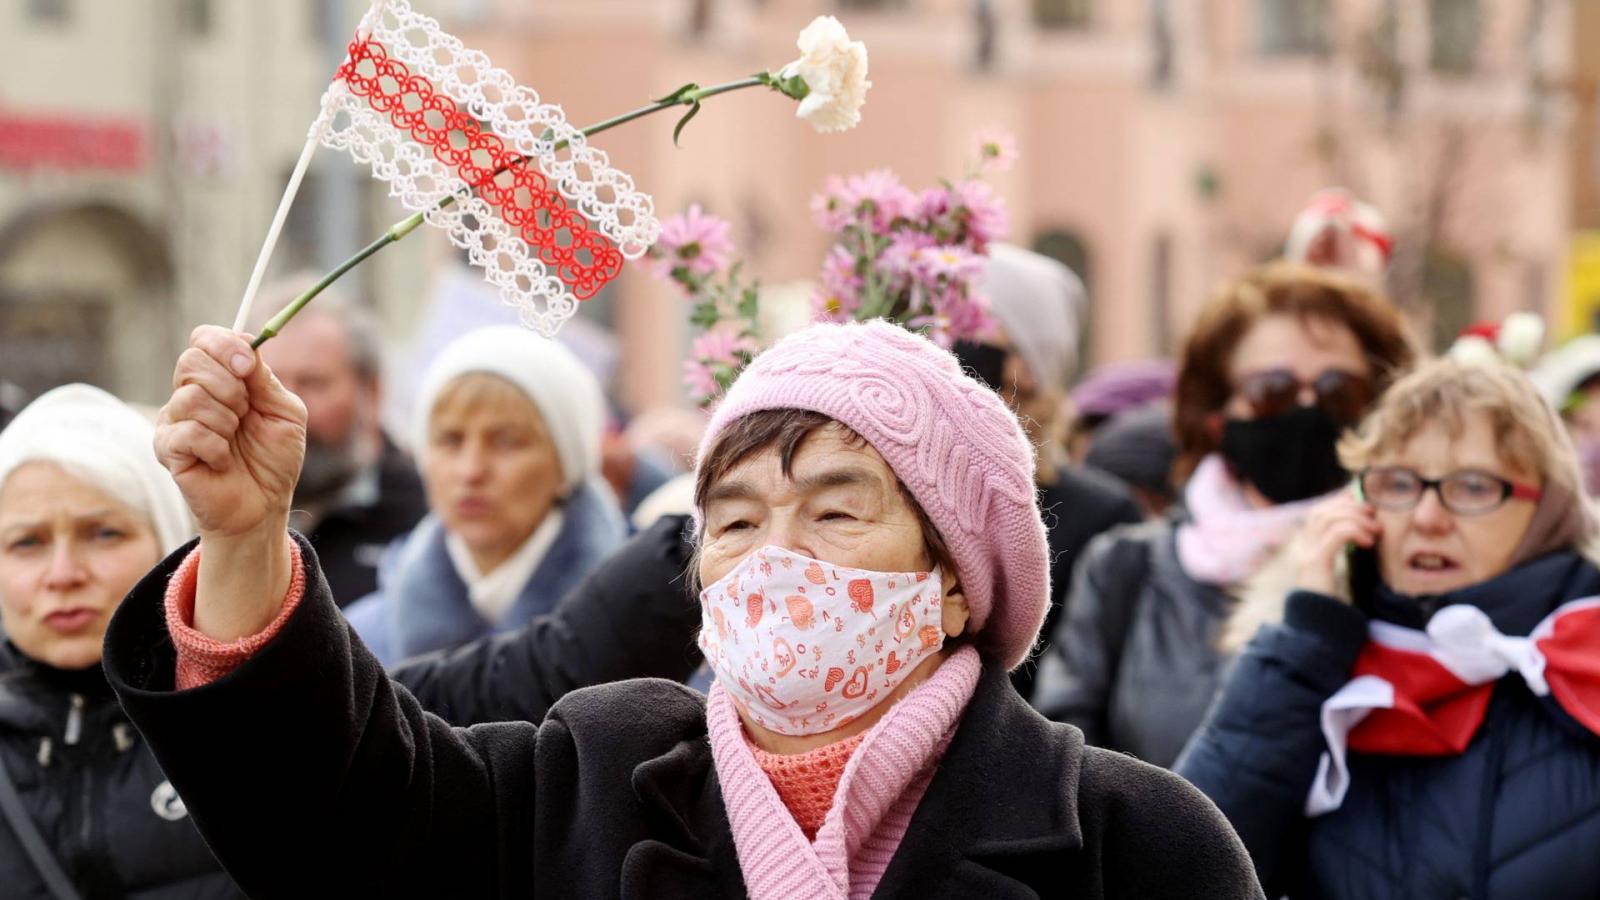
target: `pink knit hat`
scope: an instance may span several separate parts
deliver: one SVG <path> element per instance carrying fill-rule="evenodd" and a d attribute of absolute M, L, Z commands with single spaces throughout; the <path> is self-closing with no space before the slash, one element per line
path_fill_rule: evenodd
<path fill-rule="evenodd" d="M 969 627 L 977 632 L 979 645 L 1012 669 L 1028 658 L 1049 605 L 1048 548 L 1035 497 L 1033 452 L 1018 421 L 993 391 L 963 373 L 954 357 L 929 341 L 891 324 L 880 322 L 816 325 L 787 337 L 757 357 L 732 386 L 716 410 L 699 448 L 702 461 L 727 425 L 752 412 L 777 409 L 809 410 L 828 416 L 859 434 L 881 455 L 932 520 L 954 556 L 970 611 Z"/>

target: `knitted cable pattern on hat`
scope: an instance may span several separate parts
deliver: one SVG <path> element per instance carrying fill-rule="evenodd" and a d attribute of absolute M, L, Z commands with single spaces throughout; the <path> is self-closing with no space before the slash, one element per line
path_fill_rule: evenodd
<path fill-rule="evenodd" d="M 730 389 L 714 415 L 700 447 L 702 461 L 724 428 L 739 418 L 762 410 L 791 409 L 814 411 L 838 421 L 865 439 L 884 459 L 928 515 L 955 559 L 979 646 L 1013 669 L 1027 657 L 1047 611 L 1049 600 L 1048 548 L 1035 494 L 1033 451 L 1018 420 L 990 388 L 964 374 L 954 357 L 928 340 L 888 323 L 818 324 L 788 337 L 757 357 Z"/>

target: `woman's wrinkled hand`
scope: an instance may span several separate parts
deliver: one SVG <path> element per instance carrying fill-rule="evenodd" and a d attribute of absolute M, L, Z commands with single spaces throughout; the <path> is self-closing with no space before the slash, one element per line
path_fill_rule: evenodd
<path fill-rule="evenodd" d="M 1336 571 L 1341 554 L 1350 546 L 1373 548 L 1382 532 L 1374 508 L 1351 494 L 1342 493 L 1313 507 L 1295 543 L 1296 588 L 1332 596 L 1337 596 Z"/>
<path fill-rule="evenodd" d="M 154 442 L 158 458 L 172 474 L 192 512 L 203 540 L 226 540 L 266 531 L 281 532 L 286 526 L 293 492 L 305 453 L 307 411 L 299 398 L 285 389 L 249 345 L 248 336 L 216 326 L 201 326 L 192 333 L 189 346 L 178 359 L 173 378 L 174 393 L 159 414 Z"/>

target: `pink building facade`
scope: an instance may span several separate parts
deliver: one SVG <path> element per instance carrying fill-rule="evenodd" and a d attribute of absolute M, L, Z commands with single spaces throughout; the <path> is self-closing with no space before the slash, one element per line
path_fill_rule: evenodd
<path fill-rule="evenodd" d="M 1060 255 L 1081 272 L 1090 288 L 1088 355 L 1093 362 L 1170 353 L 1211 287 L 1279 249 L 1292 217 L 1317 188 L 1342 183 L 1386 212 L 1399 243 L 1390 289 L 1424 332 L 1446 336 L 1467 322 L 1527 308 L 1550 313 L 1560 295 L 1570 226 L 1573 113 L 1563 88 L 1573 67 L 1571 0 L 1152 0 L 1140 3 L 1085 0 L 891 0 L 821 3 L 810 0 L 643 2 L 636 0 L 481 0 L 464 6 L 458 33 L 585 124 L 635 106 L 691 80 L 707 85 L 778 65 L 794 57 L 794 35 L 814 14 L 834 13 L 870 48 L 873 86 L 860 128 L 842 135 L 818 136 L 778 96 L 748 90 L 711 101 L 673 149 L 668 115 L 613 132 L 598 141 L 670 214 L 695 201 L 733 220 L 744 258 L 769 283 L 812 276 L 825 246 L 806 209 L 810 196 L 828 176 L 890 166 L 914 186 L 962 173 L 979 128 L 1001 126 L 1018 137 L 1021 163 L 993 179 L 1011 207 L 1013 240 Z M 677 367 L 685 338 L 685 308 L 670 291 L 636 269 L 625 274 L 606 313 L 623 344 L 619 389 L 635 410 L 679 401 Z"/>

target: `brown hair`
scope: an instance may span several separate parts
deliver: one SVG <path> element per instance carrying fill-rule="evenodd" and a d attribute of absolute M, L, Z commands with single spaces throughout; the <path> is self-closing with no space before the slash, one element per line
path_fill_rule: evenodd
<path fill-rule="evenodd" d="M 838 428 L 848 445 L 868 448 L 868 442 L 852 429 L 821 413 L 805 410 L 779 409 L 756 411 L 737 419 L 724 427 L 697 466 L 693 505 L 703 515 L 707 497 L 712 487 L 738 465 L 761 452 L 775 448 L 779 455 L 781 470 L 786 478 L 792 478 L 793 460 L 802 444 L 812 435 L 825 428 Z M 929 558 L 943 572 L 959 575 L 953 556 L 941 534 L 913 495 L 897 477 L 896 486 L 917 515 Z M 703 517 L 700 526 L 703 535 Z"/>
<path fill-rule="evenodd" d="M 1184 482 L 1204 457 L 1218 449 L 1218 438 L 1211 424 L 1212 417 L 1226 406 L 1235 389 L 1229 370 L 1233 355 L 1246 333 L 1261 320 L 1277 314 L 1344 325 L 1354 334 L 1368 361 L 1378 393 L 1415 359 L 1416 353 L 1401 316 L 1389 301 L 1353 280 L 1300 264 L 1278 262 L 1260 266 L 1220 290 L 1206 303 L 1183 349 L 1175 388 L 1174 429 L 1179 451 L 1174 467 L 1174 483 Z"/>

